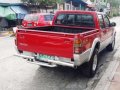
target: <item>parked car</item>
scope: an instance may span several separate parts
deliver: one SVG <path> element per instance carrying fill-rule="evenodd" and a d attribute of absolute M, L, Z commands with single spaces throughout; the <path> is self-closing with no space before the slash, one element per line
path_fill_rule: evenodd
<path fill-rule="evenodd" d="M 54 16 L 53 14 L 49 13 L 33 13 L 35 14 L 30 14 L 26 15 L 22 22 L 22 26 L 25 27 L 35 27 L 44 26 L 48 26 L 52 24 L 52 20 Z"/>
<path fill-rule="evenodd" d="M 86 75 L 92 78 L 95 74 L 98 66 L 98 53 L 104 49 L 106 48 L 110 51 L 114 50 L 115 42 L 116 31 L 114 30 L 114 26 L 116 26 L 116 23 L 110 21 L 108 17 L 105 14 L 92 11 L 60 11 L 58 12 L 57 12 L 53 20 L 53 25 L 44 28 L 40 28 L 18 29 L 16 37 L 16 41 L 15 41 L 17 49 L 19 53 L 20 54 L 16 55 L 24 58 L 28 58 L 29 62 L 43 66 L 52 67 L 56 67 L 54 66 L 61 65 L 76 68 L 82 65 L 84 73 L 84 75 Z"/>

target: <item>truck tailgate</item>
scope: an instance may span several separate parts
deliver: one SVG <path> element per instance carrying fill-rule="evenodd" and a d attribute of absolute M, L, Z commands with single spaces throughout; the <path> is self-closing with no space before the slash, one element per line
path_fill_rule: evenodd
<path fill-rule="evenodd" d="M 57 56 L 69 58 L 73 58 L 73 46 L 74 38 L 74 34 L 70 34 L 60 33 L 53 32 L 37 31 L 28 30 L 30 31 L 20 30 L 18 30 L 17 33 L 17 48 L 20 50 L 24 51 L 28 51 L 36 53 L 44 54 L 46 55 Z"/>

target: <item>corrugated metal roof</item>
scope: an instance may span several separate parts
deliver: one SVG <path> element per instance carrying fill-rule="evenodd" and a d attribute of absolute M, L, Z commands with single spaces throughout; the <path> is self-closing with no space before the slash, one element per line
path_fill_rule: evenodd
<path fill-rule="evenodd" d="M 0 0 L 0 3 L 21 3 L 21 0 Z"/>
<path fill-rule="evenodd" d="M 11 6 L 11 8 L 17 15 L 17 19 L 23 19 L 26 14 L 28 14 L 28 11 L 24 8 L 20 6 Z"/>
<path fill-rule="evenodd" d="M 23 5 L 25 4 L 19 3 L 0 3 L 0 6 L 14 6 Z"/>
<path fill-rule="evenodd" d="M 4 7 L 0 6 L 0 16 L 3 17 L 4 17 L 9 20 L 15 20 L 16 19 L 16 15 L 14 11 L 12 11 L 10 7 Z"/>

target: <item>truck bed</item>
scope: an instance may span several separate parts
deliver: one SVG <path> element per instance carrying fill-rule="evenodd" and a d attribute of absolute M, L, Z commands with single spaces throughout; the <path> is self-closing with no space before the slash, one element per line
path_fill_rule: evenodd
<path fill-rule="evenodd" d="M 30 29 L 32 28 L 26 29 L 21 29 L 17 31 L 17 46 L 18 50 L 24 51 L 35 52 L 33 53 L 38 53 L 46 55 L 57 56 L 69 58 L 73 58 L 74 48 L 74 42 L 75 36 L 80 34 L 81 33 L 85 32 L 86 33 L 90 31 L 91 33 L 92 29 L 88 29 L 78 28 L 69 28 L 65 27 L 67 28 L 59 27 L 41 27 L 43 28 L 38 28 Z"/>
<path fill-rule="evenodd" d="M 94 30 L 94 28 L 84 28 L 80 27 L 82 28 L 78 27 L 76 27 L 72 26 L 74 27 L 70 26 L 72 27 L 68 26 L 70 27 L 62 26 L 48 26 L 46 27 L 41 27 L 29 28 L 25 28 L 28 30 L 32 30 L 43 31 L 56 32 L 69 33 L 77 34 L 78 33 L 82 33 L 87 31 Z"/>

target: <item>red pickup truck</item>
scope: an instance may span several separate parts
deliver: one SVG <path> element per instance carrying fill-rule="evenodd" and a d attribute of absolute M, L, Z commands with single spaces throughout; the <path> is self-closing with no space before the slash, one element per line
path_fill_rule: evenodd
<path fill-rule="evenodd" d="M 16 47 L 19 53 L 19 54 L 16 55 L 25 58 L 30 62 L 42 66 L 54 67 L 58 65 L 66 66 L 75 68 L 81 65 L 83 66 L 86 71 L 85 74 L 90 77 L 94 76 L 96 72 L 98 64 L 98 53 L 104 49 L 105 48 L 107 48 L 107 50 L 111 51 L 114 49 L 115 41 L 115 37 L 116 33 L 113 27 L 117 24 L 113 22 L 111 23 L 108 17 L 104 14 L 92 11 L 58 11 L 54 17 L 52 26 L 42 27 L 31 28 L 25 29 L 27 28 L 19 29 L 17 30 L 16 39 L 15 41 Z"/>

